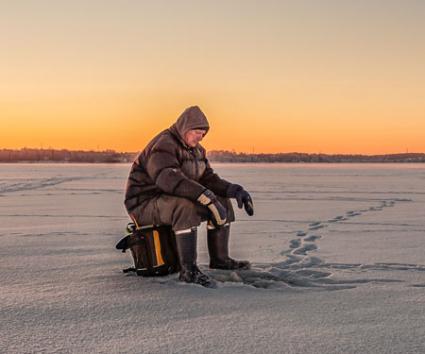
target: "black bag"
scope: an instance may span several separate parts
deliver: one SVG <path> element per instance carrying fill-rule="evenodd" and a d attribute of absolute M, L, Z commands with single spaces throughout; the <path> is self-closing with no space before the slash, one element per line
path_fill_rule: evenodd
<path fill-rule="evenodd" d="M 134 223 L 128 223 L 127 228 L 128 234 L 117 243 L 116 248 L 124 252 L 128 249 L 130 249 L 135 266 L 123 270 L 125 273 L 133 271 L 138 275 L 145 276 L 158 276 L 172 274 L 180 270 L 176 249 L 175 236 L 170 226 L 165 225 L 161 226 L 149 226 L 137 228 Z"/>

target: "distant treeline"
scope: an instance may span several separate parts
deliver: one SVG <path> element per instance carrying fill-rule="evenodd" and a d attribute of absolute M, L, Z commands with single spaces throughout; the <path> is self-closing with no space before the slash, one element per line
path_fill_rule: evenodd
<path fill-rule="evenodd" d="M 71 162 L 92 163 L 120 163 L 133 161 L 136 154 L 134 153 L 120 153 L 112 150 L 100 151 L 74 151 L 62 149 L 63 150 L 47 149 L 34 149 L 24 148 L 19 150 L 5 149 L 0 150 L 0 162 L 66 162 L 73 163 Z"/>
<path fill-rule="evenodd" d="M 335 155 L 321 154 L 289 153 L 265 154 L 253 154 L 239 153 L 227 151 L 210 151 L 208 155 L 209 160 L 213 162 L 240 163 L 344 163 L 425 163 L 425 153 L 411 153 L 380 155 L 345 155 L 339 154 Z M 101 163 L 129 163 L 133 161 L 137 154 L 133 152 L 120 153 L 113 150 L 97 151 L 79 151 L 47 149 L 34 149 L 24 148 L 19 150 L 7 149 L 0 150 L 0 162 L 60 162 Z"/>
<path fill-rule="evenodd" d="M 322 154 L 290 153 L 264 154 L 252 154 L 238 153 L 226 151 L 211 151 L 208 156 L 210 161 L 222 162 L 251 163 L 259 163 L 263 162 L 270 163 L 350 163 L 421 163 L 425 162 L 425 153 L 407 153 L 399 154 L 377 155 L 348 155 L 338 154 L 334 155 Z"/>

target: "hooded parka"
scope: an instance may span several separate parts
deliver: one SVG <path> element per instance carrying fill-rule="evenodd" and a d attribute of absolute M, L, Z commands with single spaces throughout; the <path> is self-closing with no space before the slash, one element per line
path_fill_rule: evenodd
<path fill-rule="evenodd" d="M 186 109 L 172 126 L 154 137 L 141 153 L 136 158 L 131 168 L 126 187 L 125 204 L 127 210 L 131 217 L 141 225 L 146 224 L 172 224 L 174 231 L 195 226 L 208 218 L 208 209 L 197 202 L 198 197 L 207 189 L 213 191 L 228 210 L 228 221 L 234 221 L 234 214 L 230 201 L 226 198 L 228 189 L 231 183 L 219 177 L 211 167 L 206 156 L 206 150 L 199 144 L 195 147 L 188 146 L 183 139 L 187 131 L 194 129 L 202 129 L 208 132 L 209 126 L 207 119 L 199 107 L 193 106 Z"/>

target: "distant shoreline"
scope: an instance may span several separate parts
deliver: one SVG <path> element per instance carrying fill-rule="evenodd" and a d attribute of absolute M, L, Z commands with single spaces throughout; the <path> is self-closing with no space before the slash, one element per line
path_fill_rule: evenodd
<path fill-rule="evenodd" d="M 425 163 L 425 153 L 409 153 L 377 155 L 343 154 L 312 154 L 292 152 L 288 153 L 266 154 L 253 154 L 239 153 L 227 151 L 209 151 L 208 158 L 211 162 L 234 163 Z M 46 149 L 29 149 L 25 148 L 20 150 L 8 149 L 0 149 L 0 163 L 129 163 L 133 162 L 138 153 L 133 152 L 117 152 L 113 150 L 97 151 L 82 151 Z"/>

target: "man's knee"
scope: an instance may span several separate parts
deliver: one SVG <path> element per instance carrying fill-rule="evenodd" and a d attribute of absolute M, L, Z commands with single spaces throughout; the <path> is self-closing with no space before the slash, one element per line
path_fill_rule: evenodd
<path fill-rule="evenodd" d="M 162 224 L 168 224 L 172 225 L 174 231 L 179 230 L 186 229 L 197 226 L 205 219 L 205 212 L 202 208 L 207 209 L 198 203 L 197 203 L 185 198 L 174 196 L 168 196 L 164 195 L 159 199 L 158 206 L 159 220 L 160 218 Z"/>
<path fill-rule="evenodd" d="M 202 212 L 200 205 L 197 203 L 185 198 L 179 198 L 179 199 L 176 203 L 173 214 L 179 217 L 194 218 L 199 215 L 203 213 Z"/>

